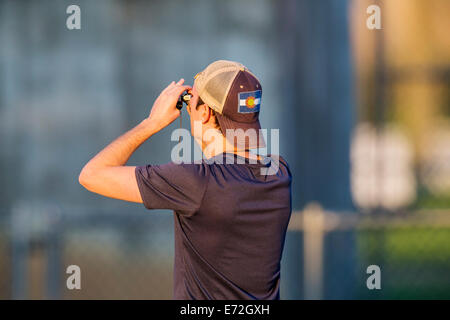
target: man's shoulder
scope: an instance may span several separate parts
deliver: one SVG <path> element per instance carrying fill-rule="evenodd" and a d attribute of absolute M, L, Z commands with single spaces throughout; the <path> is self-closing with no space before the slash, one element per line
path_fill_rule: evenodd
<path fill-rule="evenodd" d="M 271 159 L 271 161 L 274 161 L 278 167 L 285 169 L 290 176 L 291 174 L 289 166 L 289 165 L 286 159 L 280 155 L 277 155 L 269 154 L 267 157 Z"/>
<path fill-rule="evenodd" d="M 208 159 L 203 159 L 192 162 L 174 162 L 172 161 L 162 165 L 158 165 L 159 169 L 171 174 L 201 177 L 207 177 L 211 172 L 215 170 L 213 167 L 225 165 L 225 166 L 234 165 L 250 164 L 270 167 L 270 166 L 274 165 L 290 176 L 291 174 L 287 160 L 280 155 L 269 154 L 261 160 L 256 160 L 248 162 L 248 159 L 242 160 L 245 158 L 233 157 L 228 154 L 224 154 Z"/>
<path fill-rule="evenodd" d="M 287 160 L 282 156 L 280 155 L 275 155 L 269 154 L 268 157 L 270 157 L 272 159 L 276 159 L 282 164 L 287 167 L 289 167 Z"/>
<path fill-rule="evenodd" d="M 165 164 L 159 166 L 165 169 L 164 170 L 173 172 L 175 174 L 179 174 L 184 173 L 186 174 L 205 175 L 207 170 L 207 165 L 206 163 L 202 161 L 194 162 L 174 162 L 172 161 Z"/>
<path fill-rule="evenodd" d="M 280 156 L 280 164 L 281 162 L 286 169 L 290 177 L 292 175 L 290 169 L 289 165 L 286 159 Z"/>
<path fill-rule="evenodd" d="M 203 163 L 187 163 L 183 162 L 177 163 L 172 161 L 167 163 L 161 164 L 150 164 L 143 166 L 137 167 L 137 171 L 141 173 L 145 177 L 149 177 L 152 175 L 156 175 L 160 177 L 169 181 L 173 181 L 194 180 L 192 179 L 201 180 L 207 177 L 208 173 L 208 167 Z"/>

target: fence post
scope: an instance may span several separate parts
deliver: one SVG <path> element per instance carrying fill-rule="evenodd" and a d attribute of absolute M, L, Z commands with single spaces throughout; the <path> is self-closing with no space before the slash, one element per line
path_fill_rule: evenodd
<path fill-rule="evenodd" d="M 321 207 L 316 203 L 312 203 L 307 205 L 303 213 L 303 223 L 304 239 L 303 243 L 304 247 L 304 298 L 308 300 L 318 300 L 323 298 L 323 260 L 324 238 L 324 213 Z"/>

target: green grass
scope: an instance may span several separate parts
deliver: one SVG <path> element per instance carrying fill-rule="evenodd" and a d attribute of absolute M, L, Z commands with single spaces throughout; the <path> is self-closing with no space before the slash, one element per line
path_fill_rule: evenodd
<path fill-rule="evenodd" d="M 418 189 L 418 194 L 417 198 L 415 202 L 411 208 L 412 210 L 431 209 L 450 209 L 450 194 L 434 194 L 429 191 L 425 188 L 422 187 Z"/>
<path fill-rule="evenodd" d="M 381 274 L 382 288 L 376 298 L 395 299 L 450 299 L 450 228 L 406 227 L 408 228 L 388 228 L 376 230 L 359 230 L 357 236 L 358 252 L 362 269 L 371 264 L 378 264 L 381 268 Z M 362 298 L 371 298 L 372 294 L 365 287 L 361 286 L 360 294 Z"/>

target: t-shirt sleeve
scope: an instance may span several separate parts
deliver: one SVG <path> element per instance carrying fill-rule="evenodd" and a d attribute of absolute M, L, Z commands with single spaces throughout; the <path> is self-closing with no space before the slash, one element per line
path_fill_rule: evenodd
<path fill-rule="evenodd" d="M 208 176 L 205 164 L 176 164 L 172 162 L 162 165 L 149 165 L 136 167 L 135 172 L 137 182 L 144 205 L 147 209 L 170 209 L 184 215 L 192 215 L 199 210 L 207 185 Z"/>

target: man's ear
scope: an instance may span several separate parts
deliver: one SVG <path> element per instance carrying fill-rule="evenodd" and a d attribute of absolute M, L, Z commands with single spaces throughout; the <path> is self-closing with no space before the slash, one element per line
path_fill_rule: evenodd
<path fill-rule="evenodd" d="M 207 104 L 204 104 L 199 107 L 203 108 L 201 110 L 201 116 L 202 124 L 204 124 L 208 123 L 211 117 L 211 110 Z"/>

